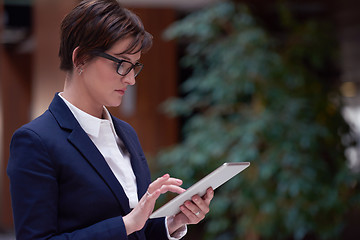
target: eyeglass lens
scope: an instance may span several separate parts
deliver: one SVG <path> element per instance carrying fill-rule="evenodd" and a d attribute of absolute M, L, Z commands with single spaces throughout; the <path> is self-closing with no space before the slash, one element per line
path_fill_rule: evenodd
<path fill-rule="evenodd" d="M 120 63 L 119 64 L 117 71 L 118 73 L 119 74 L 123 76 L 127 75 L 133 68 L 134 70 L 134 75 L 135 77 L 139 74 L 142 69 L 142 64 L 138 64 L 138 63 L 134 65 L 132 63 L 125 61 L 124 61 Z"/>

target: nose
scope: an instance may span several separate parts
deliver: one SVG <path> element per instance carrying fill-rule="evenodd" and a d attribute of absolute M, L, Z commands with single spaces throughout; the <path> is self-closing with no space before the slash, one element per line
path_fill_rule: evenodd
<path fill-rule="evenodd" d="M 123 82 L 129 85 L 135 85 L 136 82 L 134 70 L 132 69 L 127 75 L 123 76 Z"/>

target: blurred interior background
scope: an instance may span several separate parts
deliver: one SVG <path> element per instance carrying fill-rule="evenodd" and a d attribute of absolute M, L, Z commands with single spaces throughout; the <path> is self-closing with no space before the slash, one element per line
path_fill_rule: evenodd
<path fill-rule="evenodd" d="M 120 107 L 110 109 L 113 114 L 131 124 L 136 130 L 148 159 L 154 178 L 166 169 L 190 184 L 225 161 L 252 161 L 251 169 L 217 196 L 213 206 L 217 209 L 200 227 L 192 227 L 185 239 L 359 239 L 360 201 L 359 193 L 360 149 L 358 142 L 360 134 L 360 14 L 360 2 L 356 0 L 270 0 L 235 0 L 231 1 L 209 0 L 121 0 L 123 4 L 139 15 L 148 31 L 154 36 L 154 47 L 141 57 L 145 68 Z M 15 130 L 44 112 L 56 92 L 62 91 L 65 74 L 59 70 L 58 50 L 59 40 L 59 26 L 62 19 L 79 1 L 73 0 L 0 0 L 0 232 L 12 239 L 12 214 L 6 168 L 11 137 Z M 165 112 L 163 103 L 170 98 L 175 100 L 167 103 Z"/>

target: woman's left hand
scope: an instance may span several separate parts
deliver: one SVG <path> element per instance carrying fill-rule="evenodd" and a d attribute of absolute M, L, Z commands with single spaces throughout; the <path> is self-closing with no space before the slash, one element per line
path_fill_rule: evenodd
<path fill-rule="evenodd" d="M 196 224 L 205 218 L 205 216 L 209 211 L 209 206 L 214 194 L 213 188 L 209 188 L 204 196 L 200 197 L 199 195 L 195 195 L 192 197 L 192 201 L 186 201 L 180 208 L 181 212 L 173 216 L 168 218 L 168 228 L 170 235 L 178 229 L 184 225 L 191 224 Z"/>

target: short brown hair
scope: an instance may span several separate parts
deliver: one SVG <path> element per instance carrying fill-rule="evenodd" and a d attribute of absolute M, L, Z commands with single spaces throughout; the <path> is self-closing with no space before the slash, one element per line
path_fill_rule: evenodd
<path fill-rule="evenodd" d="M 59 54 L 60 60 L 60 69 L 67 71 L 73 71 L 72 53 L 77 46 L 78 48 L 78 53 L 74 62 L 75 65 L 89 61 L 95 56 L 90 53 L 97 51 L 105 51 L 112 47 L 117 41 L 130 36 L 135 38 L 124 53 L 136 53 L 140 51 L 144 52 L 150 49 L 152 44 L 152 36 L 144 28 L 143 24 L 138 16 L 129 10 L 121 6 L 117 0 L 84 0 L 71 11 L 63 20 L 61 26 L 61 34 Z"/>

